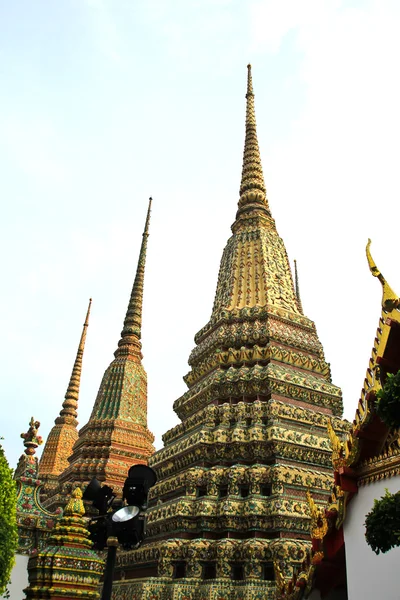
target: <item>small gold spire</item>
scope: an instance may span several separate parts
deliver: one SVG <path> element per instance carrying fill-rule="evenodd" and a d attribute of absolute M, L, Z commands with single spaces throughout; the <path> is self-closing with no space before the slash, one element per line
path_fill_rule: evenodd
<path fill-rule="evenodd" d="M 400 303 L 400 300 L 377 267 L 372 257 L 370 250 L 371 241 L 372 240 L 368 239 L 366 250 L 367 259 L 369 266 L 371 272 L 373 276 L 378 278 L 382 285 L 383 292 L 382 301 L 382 305 L 383 309 L 389 312 L 398 307 Z"/>
<path fill-rule="evenodd" d="M 77 410 L 79 395 L 80 382 L 82 369 L 82 362 L 89 320 L 92 299 L 90 298 L 86 316 L 74 365 L 65 397 L 59 419 L 68 415 L 76 419 L 77 415 Z M 57 418 L 56 423 L 59 422 Z"/>
<path fill-rule="evenodd" d="M 261 208 L 269 214 L 269 208 L 267 199 L 257 135 L 253 87 L 251 69 L 251 64 L 247 65 L 248 73 L 247 83 L 246 104 L 245 143 L 243 159 L 242 176 L 240 188 L 240 195 L 238 216 L 242 212 L 251 208 Z"/>
<path fill-rule="evenodd" d="M 140 341 L 141 335 L 144 280 L 144 276 L 147 247 L 147 241 L 149 234 L 149 229 L 151 210 L 152 198 L 150 197 L 145 225 L 139 257 L 136 274 L 121 335 L 121 338 L 118 344 L 118 348 L 115 353 L 115 357 L 128 353 L 139 354 L 141 357 L 141 345 Z"/>
<path fill-rule="evenodd" d="M 297 260 L 295 259 L 294 258 L 295 278 L 295 290 L 298 303 L 301 313 L 303 313 L 303 311 L 300 294 L 299 284 L 298 277 L 297 264 Z"/>

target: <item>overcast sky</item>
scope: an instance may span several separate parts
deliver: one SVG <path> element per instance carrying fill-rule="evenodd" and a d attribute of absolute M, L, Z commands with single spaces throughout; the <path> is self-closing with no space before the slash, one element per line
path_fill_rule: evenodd
<path fill-rule="evenodd" d="M 142 342 L 148 380 L 149 426 L 161 447 L 161 434 L 178 422 L 172 403 L 185 391 L 184 377 L 195 334 L 210 319 L 219 263 L 236 212 L 244 137 L 246 64 L 252 62 L 259 140 L 270 206 L 291 261 L 297 259 L 304 312 L 315 321 L 335 383 L 343 388 L 346 418 L 353 419 L 380 315 L 381 284 L 369 274 L 364 248 L 371 236 L 373 257 L 393 288 L 400 291 L 398 266 L 400 129 L 399 55 L 400 3 L 396 0 L 168 0 L 0 0 L 0 195 L 1 199 L 0 246 L 2 261 L 1 294 L 1 436 L 12 467 L 24 449 L 19 434 L 26 431 L 32 415 L 42 423 L 40 432 L 45 438 L 61 408 L 75 356 L 89 297 L 94 297 L 84 359 L 79 408 L 80 427 L 87 422 L 103 374 L 116 349 L 132 285 L 149 196 L 154 198 L 147 258 Z"/>

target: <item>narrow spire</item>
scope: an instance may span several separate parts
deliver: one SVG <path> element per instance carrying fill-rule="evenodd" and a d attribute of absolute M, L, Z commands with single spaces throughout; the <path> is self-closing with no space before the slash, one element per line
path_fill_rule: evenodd
<path fill-rule="evenodd" d="M 118 344 L 118 348 L 115 353 L 116 357 L 125 354 L 140 354 L 141 349 L 141 345 L 140 341 L 141 337 L 142 315 L 143 296 L 144 284 L 144 276 L 147 247 L 147 241 L 149 234 L 149 229 L 152 199 L 150 196 L 145 226 L 142 240 L 136 274 L 121 335 L 121 338 Z"/>
<path fill-rule="evenodd" d="M 82 369 L 82 362 L 89 320 L 92 299 L 90 298 L 86 316 L 74 365 L 65 397 L 60 414 L 61 418 L 69 415 L 76 419 L 81 375 Z"/>
<path fill-rule="evenodd" d="M 76 357 L 62 407 L 58 417 L 55 420 L 55 424 L 49 434 L 40 460 L 39 471 L 39 476 L 46 481 L 46 495 L 48 491 L 47 487 L 52 488 L 54 482 L 50 483 L 68 466 L 68 457 L 71 455 L 73 446 L 78 437 L 77 426 L 77 413 L 80 383 L 82 368 L 82 362 L 92 300 L 90 298 Z"/>
<path fill-rule="evenodd" d="M 257 135 L 253 86 L 252 82 L 251 65 L 247 66 L 248 71 L 246 101 L 245 145 L 244 149 L 242 173 L 241 183 L 240 187 L 239 213 L 249 210 L 249 208 L 259 208 L 261 207 L 269 213 L 269 210 L 259 148 Z"/>
<path fill-rule="evenodd" d="M 294 259 L 295 277 L 295 290 L 298 303 L 300 311 L 303 312 L 303 311 L 300 294 L 299 283 L 298 278 L 297 263 L 296 259 Z"/>

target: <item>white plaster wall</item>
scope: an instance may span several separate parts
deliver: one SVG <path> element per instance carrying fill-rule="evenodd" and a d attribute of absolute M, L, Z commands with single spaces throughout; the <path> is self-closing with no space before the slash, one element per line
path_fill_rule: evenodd
<path fill-rule="evenodd" d="M 10 593 L 10 600 L 21 600 L 26 597 L 22 590 L 28 586 L 28 573 L 27 569 L 28 563 L 28 556 L 16 554 L 15 559 L 15 564 L 12 571 L 11 576 L 11 584 L 8 585 L 8 590 Z"/>
<path fill-rule="evenodd" d="M 376 555 L 367 544 L 365 540 L 365 529 L 364 524 L 366 515 L 373 507 L 374 499 L 378 499 L 384 495 L 386 487 L 393 493 L 400 490 L 400 475 L 389 479 L 372 483 L 364 487 L 360 487 L 358 493 L 351 501 L 345 521 L 344 530 L 348 593 L 349 600 L 399 600 L 400 596 L 399 587 L 400 553 L 400 547 L 393 548 L 388 553 Z"/>
<path fill-rule="evenodd" d="M 324 596 L 323 600 L 347 600 L 347 596 L 345 590 L 331 590 L 327 596 Z M 314 589 L 308 597 L 308 600 L 321 600 L 321 596 L 319 591 Z"/>

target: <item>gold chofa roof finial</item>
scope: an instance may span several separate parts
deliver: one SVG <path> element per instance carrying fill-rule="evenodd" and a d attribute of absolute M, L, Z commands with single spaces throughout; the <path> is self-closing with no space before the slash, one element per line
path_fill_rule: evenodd
<path fill-rule="evenodd" d="M 261 208 L 269 214 L 269 209 L 266 192 L 257 135 L 253 87 L 251 69 L 250 63 L 247 67 L 248 71 L 246 101 L 245 145 L 244 149 L 242 173 L 238 215 L 253 208 Z"/>
<path fill-rule="evenodd" d="M 377 267 L 372 257 L 370 250 L 371 241 L 369 238 L 366 248 L 366 253 L 369 267 L 371 272 L 373 276 L 378 278 L 382 285 L 383 292 L 382 301 L 382 307 L 387 311 L 391 311 L 396 308 L 400 305 L 400 300 L 393 290 L 389 285 L 384 277 Z"/>
<path fill-rule="evenodd" d="M 82 362 L 86 338 L 92 301 L 92 299 L 90 298 L 86 316 L 81 336 L 75 361 L 67 390 L 60 414 L 60 417 L 71 416 L 76 419 L 77 413 L 82 366 Z"/>
<path fill-rule="evenodd" d="M 144 286 L 144 276 L 147 247 L 147 241 L 149 234 L 149 229 L 152 199 L 150 196 L 146 219 L 139 256 L 136 274 L 121 335 L 121 338 L 118 344 L 118 348 L 115 353 L 116 358 L 122 354 L 135 354 L 140 355 L 141 347 L 140 339 L 141 337 L 142 315 L 143 296 Z"/>

